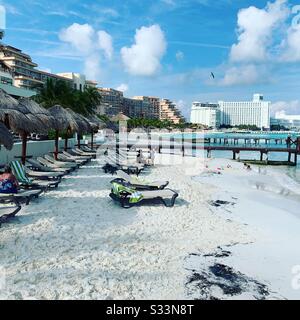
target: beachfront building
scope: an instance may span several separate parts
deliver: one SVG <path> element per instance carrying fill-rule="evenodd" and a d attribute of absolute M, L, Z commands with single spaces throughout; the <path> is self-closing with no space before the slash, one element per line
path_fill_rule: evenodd
<path fill-rule="evenodd" d="M 31 90 L 36 92 L 46 83 L 48 79 L 59 80 L 64 80 L 72 85 L 72 80 L 58 75 L 36 69 L 38 65 L 32 61 L 31 57 L 20 50 L 14 47 L 5 45 L 0 45 L 0 62 L 8 69 L 10 73 L 13 77 L 13 85 L 20 88 Z"/>
<path fill-rule="evenodd" d="M 153 113 L 152 106 L 149 101 L 146 97 L 136 97 L 132 98 L 124 98 L 123 101 L 123 109 L 124 113 L 128 115 L 131 118 L 145 118 L 149 119 L 153 118 Z"/>
<path fill-rule="evenodd" d="M 101 103 L 96 110 L 97 114 L 102 115 L 106 115 L 110 117 L 114 116 L 121 112 L 123 112 L 123 98 L 124 100 L 123 92 L 121 91 L 110 88 L 98 88 L 98 90 L 101 96 Z"/>
<path fill-rule="evenodd" d="M 219 128 L 220 126 L 221 116 L 220 107 L 218 104 L 206 103 L 197 102 L 193 102 L 192 107 L 191 113 L 191 117 L 190 121 L 194 124 L 198 124 L 206 126 L 210 128 Z"/>
<path fill-rule="evenodd" d="M 221 125 L 232 126 L 247 125 L 256 126 L 262 129 L 270 129 L 270 108 L 271 102 L 267 101 L 264 101 L 263 95 L 259 94 L 254 94 L 252 101 L 234 102 L 229 102 L 219 101 L 220 108 L 221 112 Z"/>
<path fill-rule="evenodd" d="M 98 88 L 99 92 L 101 96 L 101 103 L 96 112 L 100 115 L 106 115 L 111 117 L 115 116 L 121 112 L 127 116 L 131 118 L 144 118 L 148 119 L 169 120 L 174 123 L 180 123 L 183 119 L 179 111 L 174 103 L 169 100 L 165 99 L 161 101 L 158 97 L 136 96 L 132 98 L 124 97 L 123 92 L 110 88 Z"/>
<path fill-rule="evenodd" d="M 29 97 L 33 96 L 37 93 L 36 92 L 31 90 L 28 90 L 14 86 L 14 79 L 12 73 L 11 73 L 9 68 L 7 68 L 5 64 L 3 64 L 0 60 L 0 88 L 15 98 L 24 97 Z"/>
<path fill-rule="evenodd" d="M 149 119 L 159 119 L 160 111 L 160 99 L 156 97 L 140 96 L 136 96 L 131 99 L 133 100 L 142 101 L 142 107 L 141 112 L 143 116 Z"/>
<path fill-rule="evenodd" d="M 75 89 L 83 91 L 86 87 L 95 86 L 98 84 L 93 81 L 86 80 L 85 76 L 77 73 L 63 73 L 55 74 L 37 69 L 38 65 L 34 62 L 32 60 L 30 56 L 19 49 L 8 45 L 0 44 L 0 66 L 1 72 L 5 72 L 5 75 L 2 73 L 2 77 L 4 78 L 3 82 L 8 82 L 9 87 L 7 93 L 12 94 L 17 91 L 19 95 L 25 97 L 35 95 L 44 85 L 49 80 L 57 81 L 59 80 L 64 81 Z M 15 89 L 17 88 L 22 89 L 22 90 Z"/>
<path fill-rule="evenodd" d="M 182 121 L 184 121 L 184 119 L 177 107 L 175 103 L 168 99 L 162 99 L 160 102 L 160 120 L 167 120 L 173 122 L 174 124 L 178 124 Z"/>
<path fill-rule="evenodd" d="M 73 84 L 73 88 L 76 90 L 82 91 L 83 92 L 86 88 L 91 87 L 97 87 L 97 82 L 89 80 L 86 79 L 86 76 L 78 73 L 68 72 L 70 73 L 58 73 L 57 75 L 64 78 L 69 79 L 71 80 Z"/>
<path fill-rule="evenodd" d="M 275 114 L 275 118 L 271 118 L 271 127 L 285 128 L 291 130 L 300 130 L 300 115 L 287 115 L 285 111 L 280 111 L 282 112 L 278 112 Z"/>

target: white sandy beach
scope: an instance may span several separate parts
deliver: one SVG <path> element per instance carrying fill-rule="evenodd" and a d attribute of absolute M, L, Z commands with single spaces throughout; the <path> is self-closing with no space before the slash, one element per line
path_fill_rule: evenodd
<path fill-rule="evenodd" d="M 249 173 L 241 169 L 242 164 L 220 159 L 208 161 L 209 168 L 213 169 L 222 165 L 225 169 L 222 175 L 203 174 L 203 161 L 195 158 L 186 158 L 185 166 L 175 162 L 181 160 L 176 156 L 163 156 L 163 164 L 159 164 L 143 177 L 148 180 L 170 180 L 170 187 L 181 194 L 174 208 L 166 208 L 160 205 L 136 207 L 129 210 L 122 209 L 108 197 L 112 176 L 104 174 L 96 161 L 65 178 L 57 190 L 48 193 L 22 210 L 15 220 L 0 229 L 0 265 L 6 270 L 6 284 L 0 295 L 2 299 L 186 299 L 214 297 L 224 299 L 239 297 L 252 299 L 258 296 L 246 287 L 243 293 L 233 296 L 224 294 L 216 285 L 208 288 L 209 293 L 205 296 L 190 279 L 197 272 L 204 272 L 205 263 L 215 263 L 216 257 L 203 257 L 223 248 L 230 248 L 231 256 L 220 260 L 242 273 L 268 286 L 272 292 L 265 298 L 296 298 L 300 293 L 291 289 L 291 266 L 299 263 L 300 252 L 296 245 L 300 239 L 299 231 L 300 219 L 290 211 L 290 207 L 276 207 L 276 212 L 270 211 L 274 206 L 273 199 L 279 199 L 273 191 L 258 191 L 253 188 L 253 183 L 244 183 L 259 176 L 254 172 Z M 236 203 L 228 207 L 215 208 L 209 201 L 218 199 Z M 166 161 L 169 157 L 175 164 L 171 165 Z M 234 168 L 227 169 L 227 162 Z M 263 248 L 264 243 L 271 245 Z M 291 205 L 291 210 L 298 209 Z M 262 180 L 266 177 L 259 175 Z"/>

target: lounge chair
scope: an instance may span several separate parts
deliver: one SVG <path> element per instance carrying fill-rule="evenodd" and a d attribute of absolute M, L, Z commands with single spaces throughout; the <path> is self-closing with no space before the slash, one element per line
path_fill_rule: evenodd
<path fill-rule="evenodd" d="M 123 208 L 130 208 L 136 205 L 147 203 L 154 203 L 158 202 L 163 203 L 167 207 L 173 207 L 175 203 L 176 198 L 178 197 L 178 193 L 170 189 L 159 190 L 153 191 L 138 191 L 128 186 L 114 182 L 112 185 L 112 189 L 110 195 L 113 200 L 119 202 Z"/>
<path fill-rule="evenodd" d="M 78 148 L 74 148 L 76 149 L 72 149 L 72 153 L 73 152 L 76 154 L 83 156 L 87 156 L 92 158 L 96 158 L 96 153 L 92 152 L 85 152 L 82 150 Z"/>
<path fill-rule="evenodd" d="M 54 169 L 62 172 L 69 173 L 74 170 L 72 169 L 74 168 L 67 168 L 65 167 L 63 168 L 56 165 L 51 162 L 50 162 L 44 158 L 40 157 L 39 158 L 38 156 L 37 161 L 41 163 L 41 164 Z"/>
<path fill-rule="evenodd" d="M 112 163 L 107 163 L 101 168 L 103 169 L 105 173 L 109 173 L 113 175 L 118 171 L 121 170 L 128 173 L 129 174 L 136 174 L 137 176 L 141 173 L 142 169 L 136 166 L 116 164 Z"/>
<path fill-rule="evenodd" d="M 3 194 L 0 194 L 0 203 L 8 204 L 12 204 L 15 206 L 11 207 L 6 207 L 8 206 L 2 207 L 0 209 L 2 210 L 6 210 L 4 211 L 10 210 L 14 210 L 8 213 L 0 214 L 0 225 L 10 219 L 16 216 L 16 215 L 21 209 L 22 208 L 20 203 L 17 198 L 9 194 L 9 195 L 4 194 L 4 196 L 3 198 L 2 196 Z"/>
<path fill-rule="evenodd" d="M 35 170 L 37 170 L 43 172 L 54 172 L 58 173 L 62 175 L 68 174 L 71 171 L 69 170 L 60 168 L 52 167 L 46 165 L 41 163 L 40 161 L 32 159 L 27 159 L 28 165 L 29 163 L 28 167 L 30 167 Z"/>
<path fill-rule="evenodd" d="M 26 171 L 23 165 L 18 161 L 12 161 L 10 165 L 14 174 L 20 185 L 20 186 L 25 188 L 26 189 L 30 188 L 31 189 L 41 189 L 45 191 L 46 191 L 50 188 L 57 188 L 57 187 L 61 180 L 53 181 L 37 180 L 29 178 L 26 173 Z"/>
<path fill-rule="evenodd" d="M 24 167 L 27 174 L 30 177 L 48 180 L 58 180 L 62 178 L 64 174 L 60 172 L 48 171 L 40 171 L 33 167 L 30 163 L 26 162 Z"/>
<path fill-rule="evenodd" d="M 103 169 L 106 173 L 109 172 L 114 175 L 118 170 L 122 170 L 128 173 L 129 174 L 134 174 L 139 175 L 141 172 L 145 167 L 142 165 L 135 162 L 130 162 L 122 157 L 121 156 L 117 157 L 117 155 L 108 155 L 103 161 L 107 164 L 105 165 L 104 165 Z"/>
<path fill-rule="evenodd" d="M 73 163 L 62 161 L 55 160 L 52 156 L 46 155 L 45 154 L 44 158 L 51 163 L 52 163 L 58 167 L 63 168 L 67 168 L 75 170 L 76 169 L 80 166 L 79 165 L 75 163 Z"/>
<path fill-rule="evenodd" d="M 96 153 L 97 151 L 92 149 L 87 146 L 83 146 L 81 147 L 84 152 L 92 153 Z"/>
<path fill-rule="evenodd" d="M 80 159 L 72 156 L 68 156 L 62 153 L 60 154 L 58 154 L 58 160 L 74 163 L 76 163 L 80 165 L 82 165 L 86 164 L 88 160 L 84 159 Z"/>
<path fill-rule="evenodd" d="M 119 169 L 116 173 L 118 177 L 118 178 L 112 181 L 111 183 L 115 182 L 120 183 L 124 182 L 128 184 L 133 188 L 137 190 L 161 190 L 165 189 L 168 185 L 170 181 L 158 181 L 148 182 L 140 180 L 136 178 L 131 177 L 130 175 L 125 172 Z"/>
<path fill-rule="evenodd" d="M 0 203 L 5 204 L 3 203 L 8 203 L 12 202 L 16 204 L 19 204 L 24 203 L 27 205 L 29 204 L 32 199 L 36 198 L 40 197 L 39 196 L 43 191 L 42 189 L 26 190 L 19 189 L 17 194 L 8 194 L 0 193 Z"/>
<path fill-rule="evenodd" d="M 62 175 L 58 173 L 52 172 L 42 172 L 34 171 L 29 168 L 25 165 L 24 168 L 27 175 L 30 178 L 42 180 L 55 181 L 61 181 L 61 179 Z"/>
<path fill-rule="evenodd" d="M 3 204 L 13 204 L 14 206 L 13 208 L 9 207 L 1 207 L 0 209 L 8 210 L 9 209 L 13 209 L 13 211 L 9 213 L 7 213 L 0 215 L 0 225 L 10 219 L 16 216 L 16 214 L 22 209 L 21 204 L 24 203 L 28 205 L 33 198 L 38 198 L 38 197 L 42 192 L 42 190 L 19 190 L 17 194 L 8 194 L 0 193 L 0 203 Z"/>

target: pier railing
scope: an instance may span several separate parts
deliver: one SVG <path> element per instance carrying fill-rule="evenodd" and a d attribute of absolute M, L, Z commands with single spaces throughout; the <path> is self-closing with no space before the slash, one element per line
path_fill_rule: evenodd
<path fill-rule="evenodd" d="M 211 155 L 212 151 L 231 151 L 233 155 L 233 160 L 239 160 L 242 152 L 248 151 L 260 153 L 260 161 L 266 163 L 270 163 L 269 158 L 269 153 L 287 153 L 287 162 L 281 161 L 282 164 L 293 165 L 297 165 L 298 155 L 300 155 L 300 137 L 293 141 L 275 138 L 264 139 L 252 138 L 211 138 L 199 139 L 195 138 L 189 139 L 181 138 L 159 136 L 154 138 L 149 136 L 148 139 L 130 141 L 132 140 L 122 140 L 116 139 L 97 146 L 99 147 L 111 149 L 115 148 L 117 153 L 119 149 L 136 150 L 143 149 L 148 151 L 155 149 L 158 153 L 179 154 L 183 156 L 196 156 L 202 150 L 206 151 L 209 158 Z"/>

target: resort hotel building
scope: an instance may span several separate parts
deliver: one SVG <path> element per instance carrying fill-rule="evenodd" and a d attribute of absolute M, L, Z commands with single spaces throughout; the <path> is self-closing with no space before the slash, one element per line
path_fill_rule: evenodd
<path fill-rule="evenodd" d="M 175 103 L 170 100 L 166 99 L 159 100 L 161 99 L 157 97 L 147 96 L 135 96 L 131 98 L 124 97 L 123 92 L 110 88 L 98 88 L 101 96 L 101 103 L 96 112 L 101 115 L 107 115 L 110 117 L 117 115 L 120 111 L 130 118 L 141 118 L 163 120 L 167 120 L 172 122 L 176 124 L 180 123 L 184 119 L 182 116 Z"/>
<path fill-rule="evenodd" d="M 75 89 L 83 91 L 86 87 L 98 85 L 95 82 L 86 80 L 85 76 L 77 73 L 67 73 L 55 74 L 43 71 L 37 69 L 38 65 L 32 61 L 31 57 L 17 48 L 8 45 L 0 44 L 0 88 L 4 89 L 7 93 L 17 97 L 30 97 L 37 94 L 39 91 L 49 79 L 56 81 L 61 80 L 67 83 Z"/>
<path fill-rule="evenodd" d="M 220 126 L 221 114 L 220 109 L 218 104 L 207 103 L 193 102 L 192 106 L 191 117 L 191 123 L 196 124 L 198 124 L 206 126 L 210 128 L 219 128 Z"/>
<path fill-rule="evenodd" d="M 263 95 L 259 94 L 254 94 L 252 101 L 234 102 L 229 102 L 219 101 L 219 103 L 221 114 L 221 125 L 236 126 L 243 125 L 247 125 L 256 126 L 261 129 L 270 129 L 270 108 L 271 102 L 267 101 L 264 101 Z"/>
<path fill-rule="evenodd" d="M 271 102 L 268 101 L 264 101 L 263 95 L 259 94 L 254 94 L 252 101 L 230 102 L 221 101 L 217 104 L 200 103 L 198 102 L 193 103 L 191 114 L 191 122 L 197 124 L 202 124 L 207 126 L 216 128 L 220 126 L 231 126 L 233 127 L 242 125 L 251 126 L 255 126 L 261 129 L 270 129 L 270 108 Z"/>

